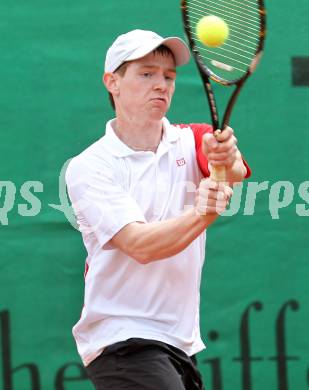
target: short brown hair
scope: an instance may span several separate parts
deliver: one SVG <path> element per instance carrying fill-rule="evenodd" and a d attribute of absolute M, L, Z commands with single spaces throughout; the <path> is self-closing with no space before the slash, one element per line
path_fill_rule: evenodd
<path fill-rule="evenodd" d="M 172 51 L 168 47 L 164 45 L 161 45 L 158 47 L 152 52 L 154 55 L 171 56 L 174 58 L 174 55 Z M 119 66 L 114 72 L 114 73 L 118 73 L 122 78 L 124 76 L 127 69 L 127 64 L 130 62 L 125 62 Z M 115 110 L 115 103 L 112 95 L 109 91 L 108 93 L 110 102 L 114 110 Z"/>

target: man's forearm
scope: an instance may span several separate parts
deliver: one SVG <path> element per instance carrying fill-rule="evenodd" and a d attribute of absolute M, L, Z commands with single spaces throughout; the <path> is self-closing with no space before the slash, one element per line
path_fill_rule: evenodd
<path fill-rule="evenodd" d="M 160 222 L 142 223 L 133 223 L 128 225 L 115 235 L 111 242 L 115 246 L 142 264 L 146 264 L 150 262 L 170 257 L 175 255 L 183 250 L 196 238 L 217 218 L 218 214 L 212 214 L 205 216 L 201 216 L 197 214 L 194 207 L 178 217 Z"/>

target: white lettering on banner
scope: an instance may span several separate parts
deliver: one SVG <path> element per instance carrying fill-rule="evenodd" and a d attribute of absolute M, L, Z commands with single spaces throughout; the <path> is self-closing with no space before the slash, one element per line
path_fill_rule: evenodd
<path fill-rule="evenodd" d="M 19 215 L 24 216 L 33 217 L 37 215 L 38 215 L 41 210 L 41 203 L 39 199 L 30 192 L 30 189 L 33 188 L 33 191 L 42 193 L 43 191 L 43 184 L 37 181 L 29 181 L 27 182 L 26 182 L 21 186 L 20 193 L 24 200 L 25 200 L 33 207 L 29 208 L 28 208 L 26 204 L 19 204 L 18 207 L 18 211 Z"/>
<path fill-rule="evenodd" d="M 309 217 L 309 181 L 305 181 L 300 184 L 296 190 L 294 183 L 287 181 L 280 181 L 274 182 L 271 186 L 269 181 L 260 182 L 250 182 L 236 183 L 233 188 L 234 193 L 230 201 L 230 205 L 222 214 L 223 217 L 229 217 L 240 213 L 246 216 L 252 216 L 262 212 L 268 209 L 270 215 L 273 220 L 280 219 L 280 215 L 284 209 L 290 208 L 297 195 L 303 202 L 296 203 L 295 208 L 296 215 L 303 217 Z M 18 214 L 22 217 L 34 217 L 42 212 L 42 202 L 34 193 L 43 193 L 44 186 L 42 182 L 32 180 L 23 182 L 20 188 L 20 196 L 30 204 L 21 203 L 17 205 Z M 69 222 L 76 230 L 80 230 L 72 205 L 68 197 L 65 180 L 65 173 L 71 158 L 65 162 L 60 172 L 58 185 L 59 191 L 59 204 L 48 203 L 48 206 L 64 214 L 64 215 Z M 4 226 L 9 224 L 8 214 L 12 211 L 15 206 L 17 187 L 12 181 L 0 181 L 0 225 Z M 185 210 L 194 206 L 194 199 L 197 188 L 194 182 L 185 181 L 183 182 L 177 182 L 173 188 L 173 191 L 183 191 L 184 195 L 185 205 L 176 204 L 171 204 L 169 209 L 170 213 L 176 216 L 180 214 Z M 161 214 L 165 195 L 168 188 L 168 182 L 164 180 L 157 185 L 157 192 L 154 206 L 153 207 L 153 218 Z M 80 221 L 87 233 L 91 233 L 101 226 L 104 215 L 106 210 L 104 205 L 100 206 L 100 194 L 95 191 L 90 198 L 97 197 L 98 203 L 98 214 L 95 222 L 95 226 L 88 226 L 85 221 Z M 83 215 L 82 211 L 90 205 L 88 199 L 82 199 L 74 203 L 74 207 L 80 212 L 79 219 Z M 264 205 L 261 212 L 261 208 L 256 209 L 257 198 L 257 194 L 267 191 L 262 195 L 263 201 L 268 203 L 268 207 L 265 209 L 265 203 L 259 203 Z M 141 182 L 139 188 L 142 188 L 142 192 L 145 196 L 143 204 L 147 205 L 148 193 L 144 183 Z M 181 167 L 186 164 L 185 159 L 181 158 L 176 160 L 177 165 Z M 83 178 L 79 176 L 77 185 L 83 182 Z M 89 187 L 88 191 L 93 192 Z"/>
<path fill-rule="evenodd" d="M 10 181 L 0 181 L 0 198 L 1 200 L 4 192 L 4 198 L 3 207 L 0 208 L 0 223 L 3 225 L 8 225 L 8 213 L 13 209 L 15 200 L 16 191 L 16 187 L 14 183 Z"/>

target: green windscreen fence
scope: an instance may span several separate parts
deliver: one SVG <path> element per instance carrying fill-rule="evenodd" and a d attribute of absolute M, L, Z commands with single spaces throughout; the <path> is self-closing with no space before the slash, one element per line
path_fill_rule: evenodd
<path fill-rule="evenodd" d="M 184 36 L 179 2 L 175 0 L 89 1 L 32 0 L 25 2 L 18 0 L 12 2 L 4 1 L 0 4 L 1 59 L 0 118 L 1 127 L 0 160 L 0 390 L 89 390 L 93 388 L 85 375 L 70 330 L 78 319 L 83 301 L 83 276 L 86 253 L 75 225 L 65 191 L 63 176 L 67 161 L 103 135 L 106 121 L 114 116 L 101 81 L 105 52 L 113 40 L 121 33 L 137 28 L 153 30 L 164 36 Z M 239 145 L 253 172 L 250 179 L 236 189 L 230 208 L 209 230 L 206 262 L 203 274 L 201 296 L 201 331 L 208 348 L 197 356 L 207 390 L 309 390 L 309 163 L 308 159 L 309 137 L 309 45 L 309 0 L 288 1 L 267 1 L 268 25 L 266 47 L 261 64 L 240 95 L 231 123 L 237 134 Z M 178 71 L 176 93 L 168 117 L 172 123 L 209 122 L 208 106 L 195 65 L 193 60 Z M 218 100 L 225 99 L 230 90 L 224 91 L 217 86 Z"/>

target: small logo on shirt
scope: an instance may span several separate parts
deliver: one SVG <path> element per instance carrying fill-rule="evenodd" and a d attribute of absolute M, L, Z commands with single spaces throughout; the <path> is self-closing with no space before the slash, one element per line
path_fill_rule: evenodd
<path fill-rule="evenodd" d="M 182 166 L 186 164 L 185 159 L 183 158 L 179 159 L 176 160 L 177 166 Z"/>

